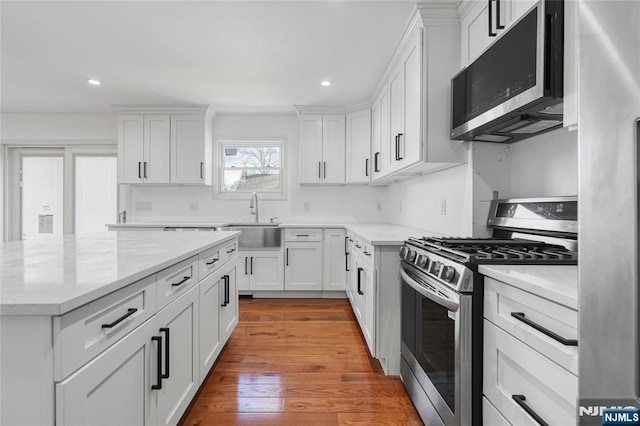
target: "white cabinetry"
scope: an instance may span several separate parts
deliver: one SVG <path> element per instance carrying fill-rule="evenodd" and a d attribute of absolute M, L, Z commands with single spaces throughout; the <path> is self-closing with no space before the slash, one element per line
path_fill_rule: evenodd
<path fill-rule="evenodd" d="M 252 291 L 280 291 L 284 290 L 284 269 L 283 252 L 279 248 L 278 250 L 266 250 L 244 251 L 239 252 L 238 257 L 237 282 L 238 290 L 243 292 Z"/>
<path fill-rule="evenodd" d="M 322 291 L 323 250 L 322 229 L 293 229 L 285 231 L 285 280 L 284 287 L 286 291 Z"/>
<path fill-rule="evenodd" d="M 409 25 L 386 70 L 375 94 L 372 109 L 372 140 L 374 171 L 372 178 L 373 183 L 383 184 L 450 167 L 466 161 L 466 146 L 451 142 L 449 138 L 450 108 L 450 79 L 459 69 L 459 38 L 460 32 L 456 7 L 443 7 L 423 3 L 418 5 Z M 376 156 L 379 171 L 376 172 Z"/>
<path fill-rule="evenodd" d="M 322 291 L 346 291 L 346 286 L 348 263 L 348 249 L 347 245 L 348 241 L 345 230 L 341 229 L 325 229 L 323 241 L 324 251 L 323 284 Z"/>
<path fill-rule="evenodd" d="M 489 425 L 499 415 L 511 424 L 534 425 L 538 423 L 527 410 L 533 410 L 543 421 L 561 424 L 576 424 L 576 404 L 578 393 L 578 362 L 577 335 L 578 314 L 576 310 L 487 277 L 485 281 L 484 312 L 483 384 L 484 406 L 492 409 L 483 411 L 484 423 Z"/>
<path fill-rule="evenodd" d="M 345 140 L 346 134 L 344 114 L 300 114 L 299 164 L 299 183 L 304 184 L 314 183 L 335 184 L 345 184 Z"/>
<path fill-rule="evenodd" d="M 199 359 L 200 367 L 200 382 L 203 382 L 207 374 L 213 365 L 222 347 L 222 343 L 221 334 L 219 328 L 219 309 L 220 305 L 219 288 L 224 284 L 221 272 L 217 272 L 208 276 L 201 281 L 199 286 L 200 296 L 200 305 L 199 309 L 200 319 L 200 355 Z"/>
<path fill-rule="evenodd" d="M 146 183 L 161 184 L 212 184 L 212 132 L 211 127 L 212 115 L 207 107 L 195 107 L 176 109 L 129 108 L 121 110 L 118 116 L 118 182 L 134 184 Z"/>
<path fill-rule="evenodd" d="M 376 336 L 376 304 L 375 271 L 363 260 L 361 255 L 357 255 L 355 261 L 355 304 L 354 311 L 364 337 L 369 349 L 371 356 L 376 356 L 376 344 L 375 340 Z"/>
<path fill-rule="evenodd" d="M 238 295 L 236 286 L 237 262 L 230 262 L 221 269 L 221 281 L 218 288 L 219 292 L 220 307 L 219 312 L 219 332 L 222 340 L 227 341 L 238 322 Z"/>
<path fill-rule="evenodd" d="M 346 115 L 346 183 L 367 183 L 370 181 L 372 172 L 371 155 L 371 112 L 368 108 L 363 110 L 357 111 Z"/>

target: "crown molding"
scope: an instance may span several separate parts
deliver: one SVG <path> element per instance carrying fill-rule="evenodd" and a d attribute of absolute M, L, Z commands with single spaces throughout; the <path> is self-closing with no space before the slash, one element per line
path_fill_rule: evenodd
<path fill-rule="evenodd" d="M 215 113 L 209 105 L 202 104 L 200 105 L 163 106 L 125 105 L 111 105 L 111 107 L 115 112 L 120 113 L 153 114 L 203 114 L 208 116 L 215 117 Z"/>

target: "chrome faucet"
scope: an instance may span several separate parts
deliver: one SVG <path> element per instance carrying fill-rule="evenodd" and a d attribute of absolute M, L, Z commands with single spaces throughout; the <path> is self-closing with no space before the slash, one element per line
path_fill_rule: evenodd
<path fill-rule="evenodd" d="M 251 196 L 250 203 L 251 215 L 255 215 L 254 223 L 259 223 L 258 208 L 258 204 L 257 193 L 253 192 Z"/>

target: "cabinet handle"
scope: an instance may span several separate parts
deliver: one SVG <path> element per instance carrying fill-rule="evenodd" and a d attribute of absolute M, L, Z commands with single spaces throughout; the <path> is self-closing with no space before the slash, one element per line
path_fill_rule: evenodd
<path fill-rule="evenodd" d="M 218 261 L 219 260 L 218 258 L 214 258 L 211 262 L 206 262 L 207 267 L 208 266 L 212 265 Z"/>
<path fill-rule="evenodd" d="M 251 257 L 250 262 L 250 274 L 253 275 L 253 257 Z"/>
<path fill-rule="evenodd" d="M 129 308 L 125 314 L 117 319 L 111 323 L 107 324 L 102 324 L 101 328 L 112 328 L 114 327 L 135 313 L 139 309 L 135 308 Z"/>
<path fill-rule="evenodd" d="M 200 178 L 202 179 L 204 178 L 203 163 L 204 162 L 200 162 Z"/>
<path fill-rule="evenodd" d="M 327 178 L 326 167 L 326 161 L 323 162 L 324 166 L 323 178 L 325 179 Z"/>
<path fill-rule="evenodd" d="M 488 36 L 490 37 L 494 37 L 498 34 L 493 30 L 493 1 L 495 0 L 488 0 Z"/>
<path fill-rule="evenodd" d="M 231 248 L 226 251 L 227 254 L 231 254 L 231 253 L 235 252 L 235 248 Z"/>
<path fill-rule="evenodd" d="M 345 253 L 345 270 L 346 272 L 350 272 L 348 265 L 349 265 L 349 253 Z"/>
<path fill-rule="evenodd" d="M 357 290 L 358 294 L 363 295 L 364 295 L 364 292 L 362 292 L 361 287 L 361 273 L 363 270 L 363 268 L 359 267 L 357 269 Z"/>
<path fill-rule="evenodd" d="M 400 133 L 399 135 L 398 133 L 398 160 L 400 160 L 404 159 L 404 134 Z"/>
<path fill-rule="evenodd" d="M 170 331 L 168 327 L 164 327 L 159 329 L 160 332 L 165 333 L 165 361 L 164 359 L 165 367 L 165 373 L 160 376 L 163 379 L 168 379 L 170 376 L 170 372 L 169 368 L 170 364 Z"/>
<path fill-rule="evenodd" d="M 397 134 L 395 137 L 395 160 L 398 161 L 400 160 L 399 151 L 399 140 L 400 134 Z"/>
<path fill-rule="evenodd" d="M 353 242 L 353 239 L 351 238 L 349 238 L 349 242 Z"/>
<path fill-rule="evenodd" d="M 138 173 L 139 179 L 142 179 L 142 173 L 141 169 L 142 165 L 142 162 L 138 162 Z"/>
<path fill-rule="evenodd" d="M 345 237 L 345 250 L 344 248 L 345 255 L 349 254 L 348 251 L 348 244 L 349 238 L 347 237 Z"/>
<path fill-rule="evenodd" d="M 296 237 L 309 237 L 309 234 L 296 234 Z"/>
<path fill-rule="evenodd" d="M 143 175 L 145 179 L 148 177 L 147 174 L 147 163 L 146 160 L 143 164 Z"/>
<path fill-rule="evenodd" d="M 379 168 L 379 164 L 378 160 L 380 153 L 381 152 L 376 152 L 374 155 L 374 172 L 380 172 Z"/>
<path fill-rule="evenodd" d="M 223 307 L 228 306 L 229 302 L 229 275 L 223 275 L 222 278 L 224 282 L 224 300 L 222 304 L 220 305 Z"/>
<path fill-rule="evenodd" d="M 525 411 L 539 424 L 542 426 L 548 426 L 548 424 L 530 407 L 525 403 L 526 399 L 524 395 L 512 394 L 512 399 Z"/>
<path fill-rule="evenodd" d="M 157 384 L 153 385 L 150 387 L 154 390 L 162 389 L 162 336 L 152 336 L 151 339 L 153 341 L 157 341 Z"/>
<path fill-rule="evenodd" d="M 321 179 L 321 162 L 318 162 L 318 178 Z"/>
<path fill-rule="evenodd" d="M 185 276 L 180 282 L 176 283 L 171 283 L 172 287 L 180 286 L 181 285 L 188 281 L 191 277 L 189 276 Z"/>
<path fill-rule="evenodd" d="M 286 259 L 286 266 L 289 266 L 289 250 L 287 247 L 285 255 Z"/>
<path fill-rule="evenodd" d="M 357 248 L 361 248 L 361 246 L 357 244 L 354 246 Z"/>
<path fill-rule="evenodd" d="M 245 258 L 245 275 L 249 274 L 248 273 L 248 269 L 247 267 L 248 259 L 250 258 L 246 257 Z"/>
<path fill-rule="evenodd" d="M 496 0 L 496 29 L 500 29 L 499 30 L 506 28 L 505 27 L 501 22 L 501 17 L 500 8 L 501 0 Z"/>
<path fill-rule="evenodd" d="M 365 160 L 365 176 L 369 177 L 369 160 L 367 157 Z"/>
<path fill-rule="evenodd" d="M 511 316 L 526 324 L 548 336 L 566 346 L 578 346 L 578 341 L 574 339 L 567 339 L 540 325 L 525 317 L 525 314 L 521 312 L 511 312 Z"/>
<path fill-rule="evenodd" d="M 363 254 L 367 256 L 371 256 L 371 253 L 367 252 L 366 249 L 363 251 Z"/>

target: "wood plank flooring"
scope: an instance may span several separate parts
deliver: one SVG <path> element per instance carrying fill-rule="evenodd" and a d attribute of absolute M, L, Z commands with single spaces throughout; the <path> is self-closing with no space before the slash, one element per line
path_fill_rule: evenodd
<path fill-rule="evenodd" d="M 385 376 L 377 360 L 370 357 L 347 299 L 262 299 L 240 298 L 239 323 L 202 387 L 180 422 L 183 426 L 211 425 L 423 425 L 398 376 Z"/>

